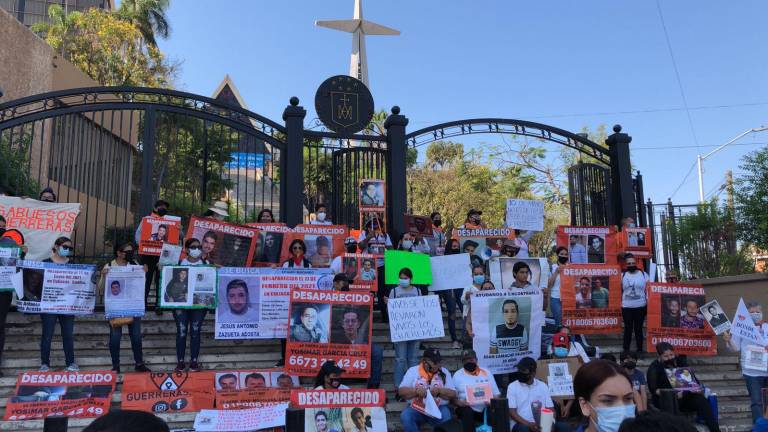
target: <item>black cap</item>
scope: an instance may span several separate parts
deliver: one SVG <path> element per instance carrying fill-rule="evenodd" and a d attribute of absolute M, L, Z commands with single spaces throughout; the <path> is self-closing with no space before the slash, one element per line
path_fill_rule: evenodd
<path fill-rule="evenodd" d="M 537 365 L 536 360 L 530 357 L 524 357 L 518 362 L 517 367 L 517 369 L 524 369 L 530 371 L 534 371 L 537 369 Z"/>
<path fill-rule="evenodd" d="M 471 246 L 476 248 L 480 245 L 478 243 L 472 240 L 467 240 L 463 243 L 462 248 L 463 248 L 467 246 Z"/>
<path fill-rule="evenodd" d="M 351 236 L 347 237 L 346 237 L 344 241 L 344 244 L 347 245 L 357 244 L 357 242 L 355 238 Z"/>
<path fill-rule="evenodd" d="M 473 208 L 469 210 L 467 214 L 467 217 L 469 217 L 474 214 L 481 215 L 482 215 L 482 211 L 480 211 L 476 209 Z"/>
<path fill-rule="evenodd" d="M 467 349 L 462 352 L 461 359 L 463 360 L 472 358 L 473 359 L 477 359 L 477 355 L 475 351 L 471 349 Z"/>
<path fill-rule="evenodd" d="M 423 357 L 430 360 L 435 363 L 440 363 L 442 359 L 441 355 L 438 349 L 436 348 L 428 348 L 424 350 Z"/>
<path fill-rule="evenodd" d="M 321 371 L 324 375 L 335 374 L 341 374 L 345 372 L 345 370 L 337 366 L 335 362 L 333 361 L 327 361 L 322 365 L 321 370 Z"/>

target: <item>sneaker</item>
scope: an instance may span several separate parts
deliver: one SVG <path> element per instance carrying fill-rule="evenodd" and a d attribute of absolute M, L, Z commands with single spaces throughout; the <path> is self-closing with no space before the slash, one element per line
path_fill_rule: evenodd
<path fill-rule="evenodd" d="M 119 365 L 116 366 L 112 366 L 111 370 L 118 374 L 122 373 Z"/>
<path fill-rule="evenodd" d="M 184 361 L 182 360 L 183 361 L 178 361 L 178 362 L 175 369 L 176 372 L 181 372 L 185 371 L 186 367 L 186 365 Z"/>
<path fill-rule="evenodd" d="M 275 363 L 274 367 L 278 368 L 279 367 L 284 367 L 285 365 L 285 361 L 284 359 L 280 359 Z"/>
<path fill-rule="evenodd" d="M 460 349 L 462 348 L 462 344 L 457 340 L 455 340 L 454 342 L 453 340 L 452 347 L 454 349 Z"/>
<path fill-rule="evenodd" d="M 135 366 L 135 372 L 148 373 L 152 371 L 143 363 L 140 363 Z"/>
<path fill-rule="evenodd" d="M 39 372 L 48 372 L 50 371 L 50 367 L 48 365 L 44 364 L 42 364 L 39 369 Z"/>
<path fill-rule="evenodd" d="M 195 360 L 194 360 L 190 362 L 189 367 L 190 372 L 199 372 L 201 369 L 201 367 L 199 363 Z"/>
<path fill-rule="evenodd" d="M 71 364 L 67 366 L 66 371 L 71 372 L 79 372 L 80 370 L 79 366 L 75 363 L 71 363 Z"/>

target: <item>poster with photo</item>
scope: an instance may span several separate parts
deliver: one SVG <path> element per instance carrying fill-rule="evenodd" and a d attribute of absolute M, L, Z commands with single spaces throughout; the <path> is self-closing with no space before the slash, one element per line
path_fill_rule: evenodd
<path fill-rule="evenodd" d="M 386 191 L 385 180 L 377 179 L 363 179 L 360 184 L 359 193 L 359 208 L 361 212 L 366 211 L 384 211 L 386 208 Z"/>
<path fill-rule="evenodd" d="M 427 216 L 421 216 L 408 214 L 404 214 L 404 222 L 405 230 L 413 235 L 420 236 L 425 238 L 433 236 L 433 228 L 431 219 Z"/>
<path fill-rule="evenodd" d="M 549 265 L 546 258 L 518 258 L 500 257 L 498 258 L 492 258 L 489 262 L 489 272 L 491 280 L 497 288 L 511 289 L 530 288 L 546 289 L 549 276 Z"/>
<path fill-rule="evenodd" d="M 342 377 L 365 378 L 369 376 L 372 327 L 372 308 L 373 296 L 366 292 L 349 292 L 291 289 L 290 317 L 286 351 L 286 372 L 292 375 L 303 376 L 315 376 L 325 361 L 332 360 L 346 371 Z"/>
<path fill-rule="evenodd" d="M 285 223 L 247 223 L 246 226 L 258 229 L 258 237 L 254 254 L 252 261 L 252 265 L 258 267 L 267 267 L 273 265 L 282 263 L 282 255 L 283 245 L 286 234 L 293 231 Z"/>
<path fill-rule="evenodd" d="M 622 327 L 621 300 L 622 292 L 621 271 L 619 267 L 615 265 L 610 266 L 598 264 L 569 264 L 562 267 L 560 273 L 561 289 L 562 319 L 563 325 L 568 326 L 572 332 L 579 334 L 608 334 L 620 332 Z"/>
<path fill-rule="evenodd" d="M 616 265 L 618 253 L 617 248 L 616 231 L 614 227 L 588 226 L 558 226 L 557 231 L 557 247 L 561 246 L 567 248 L 569 252 L 569 264 L 603 264 Z"/>
<path fill-rule="evenodd" d="M 69 315 L 84 315 L 93 313 L 95 304 L 96 266 L 79 264 L 61 264 L 24 260 L 18 260 L 17 265 L 21 272 L 13 277 L 12 281 L 16 292 L 20 299 L 17 304 L 18 312 L 29 313 L 49 313 Z"/>
<path fill-rule="evenodd" d="M 255 228 L 228 223 L 209 218 L 201 218 L 193 216 L 190 220 L 190 226 L 186 234 L 185 241 L 193 237 L 200 241 L 203 255 L 211 264 L 226 267 L 247 267 L 251 265 L 258 238 L 258 230 Z"/>
<path fill-rule="evenodd" d="M 178 245 L 179 243 L 181 228 L 181 218 L 177 216 L 167 216 L 163 217 L 153 216 L 147 216 L 141 219 L 141 235 L 139 241 L 139 255 L 160 256 L 164 244 Z"/>
<path fill-rule="evenodd" d="M 539 358 L 541 347 L 541 329 L 544 324 L 543 295 L 539 288 L 526 290 L 511 291 L 505 290 L 481 291 L 471 297 L 471 311 L 474 335 L 473 348 L 477 353 L 479 365 L 489 370 L 494 374 L 514 372 L 519 359 L 527 356 L 535 358 Z"/>
<path fill-rule="evenodd" d="M 573 399 L 574 395 L 573 383 L 573 379 L 576 373 L 581 366 L 581 357 L 566 357 L 564 358 L 558 358 L 537 360 L 537 365 L 536 378 L 547 384 L 551 395 L 554 400 L 564 400 Z"/>
<path fill-rule="evenodd" d="M 720 335 L 731 329 L 731 323 L 720 304 L 715 298 L 709 302 L 701 305 L 700 310 L 703 316 L 716 335 Z"/>
<path fill-rule="evenodd" d="M 677 354 L 712 356 L 717 354 L 716 336 L 710 327 L 706 325 L 700 307 L 706 303 L 705 289 L 701 285 L 678 283 L 674 284 L 666 283 L 648 282 L 648 289 L 647 350 L 651 353 L 659 342 L 667 342 L 673 345 Z"/>
<path fill-rule="evenodd" d="M 665 369 L 666 374 L 671 386 L 676 390 L 681 392 L 685 391 L 694 392 L 702 391 L 701 385 L 697 380 L 691 369 L 686 367 L 679 367 L 681 368 Z"/>
<path fill-rule="evenodd" d="M 301 387 L 298 377 L 292 377 L 285 373 L 283 369 L 275 368 L 271 369 L 236 370 L 226 371 L 216 371 L 214 381 L 216 393 L 216 407 L 223 410 L 257 408 L 266 404 L 285 403 L 289 401 L 291 389 Z"/>
<path fill-rule="evenodd" d="M 491 228 L 469 229 L 460 228 L 452 230 L 452 239 L 458 239 L 461 253 L 466 253 L 470 254 L 470 260 L 473 266 L 481 264 L 493 257 L 498 257 L 504 243 L 515 239 L 515 234 L 514 229 L 510 228 Z"/>
<path fill-rule="evenodd" d="M 385 402 L 385 391 L 381 389 L 318 390 L 306 390 L 302 389 L 291 391 L 291 406 L 305 409 L 305 431 L 312 432 L 351 431 L 384 432 L 388 430 L 386 421 Z"/>
<path fill-rule="evenodd" d="M 288 260 L 291 256 L 290 246 L 295 239 L 299 239 L 303 241 L 306 247 L 305 257 L 309 260 L 312 268 L 328 268 L 333 258 L 344 253 L 344 241 L 348 234 L 348 227 L 341 225 L 314 225 L 306 224 L 304 225 L 298 225 L 284 238 L 281 258 L 282 262 Z"/>
<path fill-rule="evenodd" d="M 21 254 L 21 249 L 16 246 L 0 246 L 0 292 L 7 291 L 14 291 L 14 286 L 11 278 L 17 273 L 16 268 L 17 262 L 20 258 Z"/>
<path fill-rule="evenodd" d="M 619 252 L 630 252 L 638 256 L 649 257 L 652 251 L 651 230 L 647 227 L 636 227 L 632 228 L 623 228 L 621 232 L 618 234 L 619 244 Z"/>
<path fill-rule="evenodd" d="M 105 317 L 107 319 L 123 317 L 142 317 L 145 313 L 145 272 L 143 266 L 135 265 L 127 266 L 111 266 L 105 278 L 104 295 Z"/>
<path fill-rule="evenodd" d="M 350 290 L 377 291 L 378 273 L 376 263 L 376 256 L 371 254 L 357 253 L 351 254 L 346 252 L 342 258 L 342 271 L 347 277 L 350 282 Z"/>
<path fill-rule="evenodd" d="M 215 267 L 211 266 L 166 266 L 161 269 L 160 280 L 160 308 L 174 308 L 215 309 L 217 300 L 217 272 Z"/>

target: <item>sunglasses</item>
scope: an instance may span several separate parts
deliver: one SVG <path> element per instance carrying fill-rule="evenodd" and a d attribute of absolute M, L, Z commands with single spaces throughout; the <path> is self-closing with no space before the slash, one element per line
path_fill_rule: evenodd
<path fill-rule="evenodd" d="M 290 249 L 294 250 L 300 250 L 304 249 L 300 246 L 295 246 Z"/>
<path fill-rule="evenodd" d="M 128 253 L 132 253 L 135 252 L 131 249 L 127 250 L 123 250 L 119 252 L 126 254 Z"/>

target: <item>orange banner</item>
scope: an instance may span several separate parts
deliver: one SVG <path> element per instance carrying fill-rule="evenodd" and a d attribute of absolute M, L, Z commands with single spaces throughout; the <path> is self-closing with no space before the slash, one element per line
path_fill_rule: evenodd
<path fill-rule="evenodd" d="M 213 409 L 215 396 L 214 385 L 214 372 L 180 372 L 178 373 L 125 373 L 121 393 L 121 408 L 126 409 L 138 410 L 156 413 L 195 412 L 204 409 Z"/>
<path fill-rule="evenodd" d="M 268 267 L 274 265 L 279 266 L 282 262 L 282 252 L 285 236 L 292 231 L 285 223 L 247 223 L 246 226 L 259 229 L 259 235 L 254 255 L 252 261 L 252 265 L 258 267 Z"/>
<path fill-rule="evenodd" d="M 716 337 L 711 328 L 705 324 L 705 320 L 699 309 L 706 301 L 704 286 L 692 284 L 678 284 L 648 282 L 648 291 L 647 348 L 648 352 L 654 352 L 656 344 L 663 342 L 669 342 L 678 354 L 713 356 L 717 354 Z"/>
<path fill-rule="evenodd" d="M 160 256 L 163 244 L 166 243 L 174 245 L 178 245 L 180 236 L 181 226 L 181 222 L 179 218 L 175 217 L 163 217 L 145 216 L 141 222 L 141 236 L 139 240 L 139 254 L 143 255 Z"/>
<path fill-rule="evenodd" d="M 348 227 L 344 225 L 322 225 L 302 224 L 295 227 L 284 239 L 282 246 L 281 262 L 288 260 L 291 256 L 290 246 L 295 239 L 299 239 L 303 241 L 306 247 L 305 256 L 313 268 L 328 268 L 334 257 L 344 254 L 345 250 L 344 245 L 344 241 L 348 234 Z"/>
<path fill-rule="evenodd" d="M 208 218 L 192 217 L 186 234 L 185 241 L 192 237 L 200 240 L 204 258 L 212 264 L 227 267 L 247 267 L 251 265 L 258 238 L 258 229 L 224 222 Z"/>
<path fill-rule="evenodd" d="M 378 275 L 376 263 L 376 255 L 357 253 L 353 254 L 345 253 L 342 259 L 342 271 L 347 277 L 350 282 L 350 290 L 377 291 L 377 287 Z"/>
<path fill-rule="evenodd" d="M 557 246 L 567 247 L 569 254 L 569 264 L 605 264 L 616 265 L 618 252 L 617 247 L 616 230 L 614 227 L 602 226 L 558 226 L 557 231 Z"/>
<path fill-rule="evenodd" d="M 617 333 L 622 329 L 621 309 L 621 298 L 622 294 L 621 271 L 619 267 L 615 265 L 608 266 L 597 264 L 571 264 L 560 267 L 561 295 L 563 325 L 569 327 L 571 332 L 581 334 L 600 334 Z"/>
<path fill-rule="evenodd" d="M 299 387 L 298 377 L 292 377 L 286 374 L 283 369 L 255 369 L 249 370 L 217 371 L 215 375 L 216 401 L 216 409 L 244 409 L 257 408 L 269 403 L 283 403 L 290 401 L 290 392 L 292 388 Z"/>
<path fill-rule="evenodd" d="M 8 421 L 37 419 L 49 417 L 70 417 L 79 418 L 98 417 L 108 412 L 115 387 L 116 375 L 113 371 L 91 371 L 89 372 L 26 372 L 18 375 L 15 393 L 7 398 L 4 420 Z"/>

